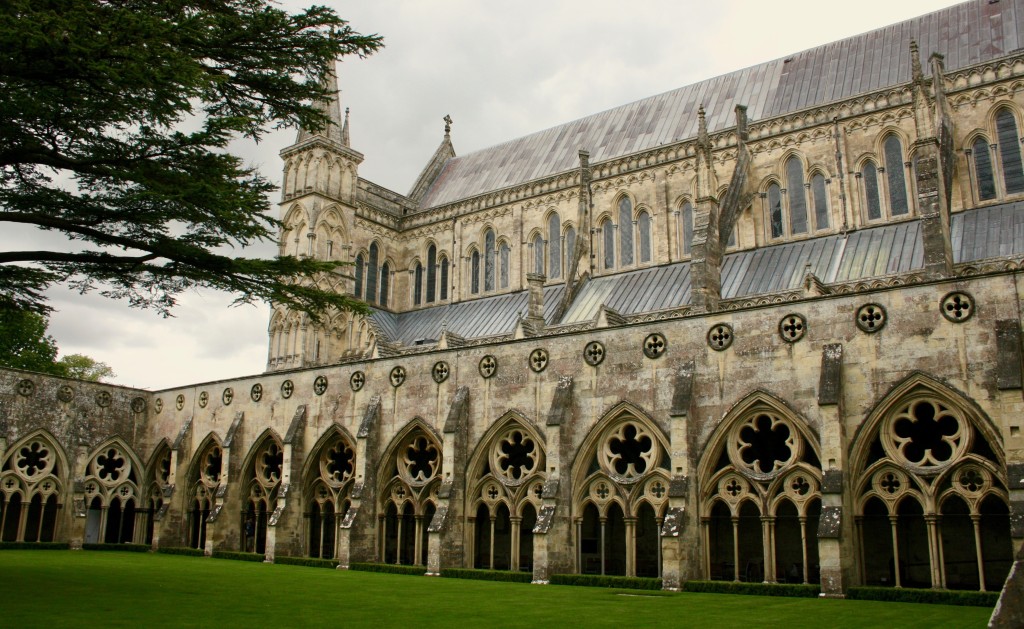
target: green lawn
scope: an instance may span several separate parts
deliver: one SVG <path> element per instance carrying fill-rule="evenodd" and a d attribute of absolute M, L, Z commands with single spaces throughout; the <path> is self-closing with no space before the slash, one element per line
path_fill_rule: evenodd
<path fill-rule="evenodd" d="M 991 609 L 932 605 L 706 594 L 626 593 L 594 588 L 503 583 L 342 571 L 180 556 L 90 551 L 1 551 L 0 562 L 0 625 L 9 627 L 174 626 L 240 627 L 341 626 L 490 627 L 523 628 L 608 626 L 639 627 L 647 626 L 772 627 L 984 627 Z"/>

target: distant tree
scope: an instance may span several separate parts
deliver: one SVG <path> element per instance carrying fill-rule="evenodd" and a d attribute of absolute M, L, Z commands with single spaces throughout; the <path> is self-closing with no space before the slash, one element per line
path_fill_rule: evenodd
<path fill-rule="evenodd" d="M 0 8 L 0 225 L 26 225 L 66 236 L 65 246 L 40 248 L 12 243 L 0 251 L 0 306 L 47 312 L 45 288 L 60 282 L 82 291 L 98 288 L 102 294 L 168 315 L 179 292 L 200 286 L 232 292 L 238 304 L 264 300 L 316 315 L 333 308 L 367 312 L 365 305 L 349 296 L 317 289 L 312 279 L 323 273 L 339 273 L 341 263 L 297 257 L 262 259 L 233 257 L 230 250 L 277 237 L 279 222 L 270 216 L 268 194 L 276 188 L 227 148 L 238 136 L 258 140 L 271 129 L 300 125 L 309 130 L 323 129 L 329 118 L 317 104 L 328 96 L 326 77 L 340 56 L 370 55 L 383 45 L 380 36 L 359 34 L 329 8 L 315 6 L 293 16 L 269 0 L 3 0 Z"/>
<path fill-rule="evenodd" d="M 56 342 L 53 337 L 46 334 L 48 323 L 46 317 L 37 313 L 21 310 L 0 308 L 0 366 L 34 371 L 63 376 L 62 368 L 55 363 L 58 350 Z"/>
<path fill-rule="evenodd" d="M 99 382 L 115 378 L 116 375 L 111 367 L 104 363 L 82 354 L 71 354 L 61 357 L 57 362 L 58 367 L 62 369 L 67 377 L 88 381 Z"/>

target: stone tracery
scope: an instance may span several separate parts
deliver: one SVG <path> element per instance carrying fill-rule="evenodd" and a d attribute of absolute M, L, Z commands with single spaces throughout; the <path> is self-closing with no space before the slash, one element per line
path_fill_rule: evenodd
<path fill-rule="evenodd" d="M 48 542 L 54 540 L 57 526 L 57 513 L 61 506 L 62 486 L 60 479 L 66 473 L 63 467 L 63 458 L 49 436 L 43 433 L 38 433 L 21 440 L 9 449 L 0 471 L 0 541 Z"/>

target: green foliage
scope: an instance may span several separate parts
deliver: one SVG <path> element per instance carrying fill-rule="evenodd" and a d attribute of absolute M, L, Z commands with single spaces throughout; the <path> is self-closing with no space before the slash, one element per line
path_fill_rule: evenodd
<path fill-rule="evenodd" d="M 962 591 L 883 587 L 851 587 L 846 594 L 846 598 L 854 600 L 868 600 L 913 603 L 924 603 L 993 608 L 999 597 L 999 592 Z"/>
<path fill-rule="evenodd" d="M 66 542 L 0 542 L 0 550 L 67 550 L 70 545 Z"/>
<path fill-rule="evenodd" d="M 519 572 L 490 570 L 446 568 L 441 570 L 440 576 L 446 578 L 468 579 L 477 580 L 507 582 L 532 583 L 532 572 Z"/>
<path fill-rule="evenodd" d="M 265 561 L 265 555 L 260 553 L 237 552 L 231 551 L 215 551 L 212 556 L 214 559 L 222 559 L 252 562 L 261 562 Z"/>
<path fill-rule="evenodd" d="M 657 578 L 591 575 L 587 574 L 563 574 L 550 576 L 550 583 L 554 585 L 572 585 L 594 587 L 651 590 L 662 590 L 662 580 Z"/>
<path fill-rule="evenodd" d="M 54 338 L 46 334 L 48 322 L 45 316 L 32 312 L 15 308 L 4 308 L 0 303 L 0 366 L 34 371 L 56 375 L 64 375 L 55 362 L 58 349 Z"/>
<path fill-rule="evenodd" d="M 180 292 L 200 286 L 233 292 L 238 303 L 268 300 L 315 315 L 329 308 L 365 310 L 365 305 L 341 294 L 320 291 L 305 279 L 339 271 L 340 263 L 290 257 L 259 259 L 233 257 L 230 250 L 276 238 L 279 222 L 269 216 L 268 194 L 276 188 L 228 149 L 233 138 L 259 139 L 271 129 L 297 125 L 316 131 L 329 123 L 320 103 L 329 95 L 326 79 L 338 57 L 371 54 L 383 45 L 380 36 L 359 34 L 329 8 L 315 6 L 292 15 L 269 0 L 5 0 L 0 11 L 0 215 L 0 225 L 25 225 L 65 237 L 50 248 L 0 251 L 0 306 L 46 311 L 44 289 L 57 282 L 85 292 L 97 288 L 107 297 L 127 299 L 132 306 L 153 308 L 166 315 Z"/>
<path fill-rule="evenodd" d="M 150 546 L 145 544 L 136 544 L 124 543 L 120 544 L 112 543 L 84 543 L 81 549 L 92 551 L 111 551 L 134 552 L 150 552 Z"/>
<path fill-rule="evenodd" d="M 702 581 L 695 580 L 684 582 L 683 591 L 688 592 L 718 593 L 766 596 L 798 597 L 815 598 L 821 593 L 820 585 L 806 584 L 780 584 L 752 583 L 725 581 Z"/>
<path fill-rule="evenodd" d="M 424 576 L 426 570 L 425 566 L 403 565 L 376 563 L 349 563 L 349 570 L 368 572 Z"/>
<path fill-rule="evenodd" d="M 179 555 L 195 557 L 204 557 L 205 553 L 202 549 L 198 549 L 185 547 L 158 547 L 156 553 L 172 555 Z"/>
<path fill-rule="evenodd" d="M 96 382 L 106 381 L 117 377 L 111 367 L 88 356 L 80 354 L 69 354 L 60 358 L 57 363 L 65 376 L 81 380 Z"/>
<path fill-rule="evenodd" d="M 302 566 L 323 568 L 336 569 L 339 563 L 339 561 L 305 557 L 275 556 L 274 563 L 277 564 Z"/>

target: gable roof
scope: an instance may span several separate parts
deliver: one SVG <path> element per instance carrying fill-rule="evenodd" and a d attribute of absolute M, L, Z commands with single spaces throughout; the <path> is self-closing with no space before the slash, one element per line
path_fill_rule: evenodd
<path fill-rule="evenodd" d="M 1024 45 L 1024 0 L 975 0 L 825 45 L 630 103 L 447 161 L 422 198 L 419 208 L 426 209 L 578 168 L 578 149 L 589 149 L 593 163 L 693 138 L 697 131 L 697 109 L 704 104 L 709 131 L 716 132 L 734 126 L 734 105 L 747 105 L 749 120 L 756 121 L 818 106 L 911 81 L 909 41 L 915 37 L 925 58 L 934 51 L 944 54 L 946 71 L 952 71 L 1009 54 Z"/>

